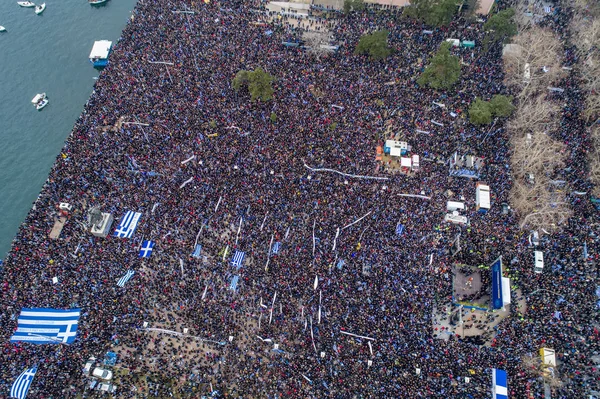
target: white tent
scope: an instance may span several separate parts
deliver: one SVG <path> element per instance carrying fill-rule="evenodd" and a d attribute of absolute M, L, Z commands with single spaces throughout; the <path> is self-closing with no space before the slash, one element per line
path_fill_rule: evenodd
<path fill-rule="evenodd" d="M 405 167 L 410 168 L 412 165 L 411 158 L 406 157 L 402 157 L 401 160 L 401 167 Z"/>

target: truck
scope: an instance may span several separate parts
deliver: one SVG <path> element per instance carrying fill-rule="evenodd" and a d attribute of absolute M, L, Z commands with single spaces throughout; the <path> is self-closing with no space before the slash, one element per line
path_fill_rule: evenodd
<path fill-rule="evenodd" d="M 482 213 L 486 213 L 490 208 L 490 189 L 488 185 L 478 182 L 476 186 L 476 208 L 478 212 Z"/>

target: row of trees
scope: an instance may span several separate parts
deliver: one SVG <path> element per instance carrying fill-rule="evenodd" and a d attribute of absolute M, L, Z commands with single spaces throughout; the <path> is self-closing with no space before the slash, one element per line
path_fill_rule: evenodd
<path fill-rule="evenodd" d="M 510 202 L 519 215 L 521 228 L 551 231 L 559 227 L 572 213 L 563 189 L 555 179 L 556 172 L 564 167 L 567 155 L 565 143 L 553 138 L 553 134 L 558 130 L 561 116 L 561 110 L 559 105 L 547 98 L 547 87 L 555 84 L 564 72 L 561 67 L 562 44 L 558 38 L 551 30 L 532 25 L 529 20 L 524 18 L 522 1 L 518 1 L 516 5 L 518 11 L 506 10 L 489 19 L 486 28 L 490 30 L 488 34 L 491 42 L 500 43 L 512 42 L 504 46 L 503 57 L 505 77 L 505 82 L 516 94 L 518 101 L 514 114 L 507 127 L 510 138 L 511 155 L 510 164 L 513 177 L 509 198 Z M 512 105 L 504 107 L 504 111 L 513 110 Z M 483 113 L 479 112 L 477 118 L 481 117 Z M 502 100 L 505 106 L 508 101 Z M 517 26 L 519 30 L 515 36 Z"/>

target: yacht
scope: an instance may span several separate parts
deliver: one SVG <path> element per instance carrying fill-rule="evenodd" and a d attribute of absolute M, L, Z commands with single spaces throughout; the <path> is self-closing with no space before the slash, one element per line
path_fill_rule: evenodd
<path fill-rule="evenodd" d="M 22 7 L 35 7 L 35 3 L 34 3 L 30 1 L 21 1 L 17 2 L 17 4 Z"/>

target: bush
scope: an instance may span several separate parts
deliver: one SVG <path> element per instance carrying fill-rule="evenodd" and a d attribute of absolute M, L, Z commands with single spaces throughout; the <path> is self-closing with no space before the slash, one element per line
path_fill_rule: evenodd
<path fill-rule="evenodd" d="M 491 123 L 492 119 L 492 115 L 489 103 L 478 98 L 476 98 L 474 102 L 472 102 L 468 112 L 469 112 L 469 118 L 470 122 L 476 125 L 483 125 Z"/>

